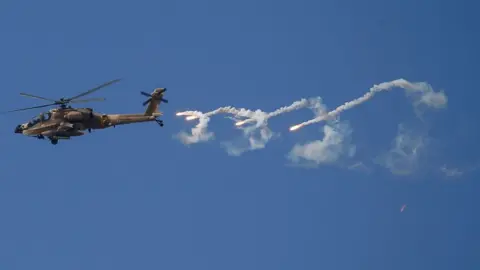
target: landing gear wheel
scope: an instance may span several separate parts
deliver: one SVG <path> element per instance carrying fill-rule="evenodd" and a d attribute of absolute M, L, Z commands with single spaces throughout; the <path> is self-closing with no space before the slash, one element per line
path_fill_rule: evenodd
<path fill-rule="evenodd" d="M 52 145 L 54 145 L 58 144 L 58 139 L 52 139 L 51 142 Z"/>

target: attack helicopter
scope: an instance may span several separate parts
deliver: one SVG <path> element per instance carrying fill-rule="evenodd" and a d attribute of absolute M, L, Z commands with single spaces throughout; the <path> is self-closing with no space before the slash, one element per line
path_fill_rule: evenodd
<path fill-rule="evenodd" d="M 168 100 L 163 98 L 166 88 L 156 88 L 151 94 L 141 91 L 140 93 L 149 98 L 142 104 L 144 106 L 148 105 L 144 113 L 130 114 L 107 114 L 96 112 L 91 108 L 73 108 L 69 103 L 81 103 L 95 101 L 105 101 L 105 98 L 78 99 L 119 81 L 121 79 L 117 79 L 105 83 L 73 97 L 69 98 L 62 98 L 58 100 L 51 99 L 24 93 L 19 95 L 53 102 L 48 104 L 9 111 L 6 113 L 15 112 L 58 105 L 58 107 L 41 113 L 27 122 L 16 126 L 14 133 L 38 138 L 50 140 L 51 144 L 56 145 L 60 139 L 68 140 L 72 137 L 81 136 L 85 135 L 85 129 L 90 133 L 95 129 L 103 129 L 120 125 L 154 121 L 162 127 L 164 126 L 163 120 L 157 119 L 164 114 L 158 110 L 160 102 L 168 103 Z"/>

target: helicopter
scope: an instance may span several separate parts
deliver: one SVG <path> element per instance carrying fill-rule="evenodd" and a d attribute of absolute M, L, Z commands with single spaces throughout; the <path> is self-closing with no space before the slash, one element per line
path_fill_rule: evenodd
<path fill-rule="evenodd" d="M 69 98 L 62 98 L 58 100 L 50 99 L 34 95 L 23 93 L 19 94 L 23 96 L 49 101 L 53 103 L 9 111 L 6 113 L 22 111 L 58 105 L 58 107 L 41 113 L 33 118 L 28 122 L 17 125 L 14 130 L 15 134 L 19 134 L 40 139 L 46 139 L 50 140 L 51 144 L 56 145 L 60 139 L 68 140 L 72 137 L 83 136 L 86 130 L 90 133 L 96 129 L 103 129 L 120 125 L 154 121 L 162 127 L 164 126 L 163 120 L 157 119 L 164 114 L 158 110 L 160 102 L 168 103 L 168 100 L 163 98 L 166 88 L 155 88 L 151 94 L 141 91 L 141 95 L 149 97 L 143 104 L 144 107 L 148 104 L 144 113 L 130 114 L 107 114 L 96 112 L 91 108 L 73 108 L 69 103 L 83 103 L 93 101 L 105 101 L 105 98 L 78 99 L 121 80 L 117 79 L 105 83 L 73 97 Z"/>

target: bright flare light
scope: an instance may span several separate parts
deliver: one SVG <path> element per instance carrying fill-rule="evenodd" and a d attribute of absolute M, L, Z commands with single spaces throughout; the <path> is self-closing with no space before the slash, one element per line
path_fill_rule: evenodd
<path fill-rule="evenodd" d="M 236 126 L 240 126 L 246 123 L 246 121 L 244 120 L 242 121 L 236 122 L 235 124 Z"/>
<path fill-rule="evenodd" d="M 193 115 L 189 115 L 191 116 L 187 116 L 185 119 L 188 121 L 194 120 L 199 118 L 200 117 Z"/>
<path fill-rule="evenodd" d="M 290 131 L 293 131 L 297 130 L 303 126 L 301 125 L 296 125 L 291 127 L 290 126 Z"/>

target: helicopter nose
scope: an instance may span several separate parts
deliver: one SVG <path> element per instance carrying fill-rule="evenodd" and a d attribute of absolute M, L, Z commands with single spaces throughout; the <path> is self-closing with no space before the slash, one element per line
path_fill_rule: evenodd
<path fill-rule="evenodd" d="M 18 134 L 18 133 L 22 133 L 22 130 L 21 125 L 17 125 L 17 127 L 16 127 L 14 132 Z"/>

